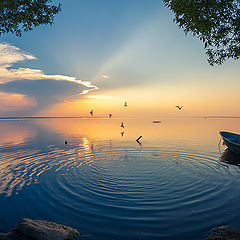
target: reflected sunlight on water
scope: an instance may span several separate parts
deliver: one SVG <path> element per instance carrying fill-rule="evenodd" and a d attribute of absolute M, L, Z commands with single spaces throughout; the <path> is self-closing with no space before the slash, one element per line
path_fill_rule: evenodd
<path fill-rule="evenodd" d="M 152 120 L 124 119 L 124 136 L 121 135 L 121 119 L 22 119 L 22 120 L 0 121 L 0 128 L 2 132 L 0 139 L 0 210 L 2 214 L 0 221 L 0 228 L 10 228 L 16 225 L 16 221 L 25 216 L 56 221 L 70 225 L 77 228 L 81 232 L 90 234 L 90 239 L 200 239 L 208 235 L 208 231 L 212 226 L 234 222 L 236 228 L 240 229 L 240 224 L 235 223 L 240 219 L 238 200 L 240 196 L 239 189 L 240 183 L 238 166 L 223 162 L 217 146 L 219 138 L 218 131 L 223 130 L 239 132 L 240 119 L 160 119 L 162 123 L 154 124 Z M 14 217 L 8 217 L 8 198 L 15 210 Z M 142 134 L 141 145 L 134 141 Z"/>

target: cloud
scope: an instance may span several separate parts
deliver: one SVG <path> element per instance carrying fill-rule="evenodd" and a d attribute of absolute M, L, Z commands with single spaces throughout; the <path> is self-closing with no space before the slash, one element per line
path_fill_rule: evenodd
<path fill-rule="evenodd" d="M 84 91 L 85 86 L 74 82 L 70 82 L 65 80 L 59 81 L 54 80 L 50 79 L 34 80 L 35 81 L 23 79 L 25 80 L 18 80 L 0 84 L 0 91 L 7 93 L 12 93 L 21 94 L 26 96 L 35 98 L 37 102 L 36 110 L 38 111 L 63 101 L 74 95 L 78 95 L 80 92 Z"/>
<path fill-rule="evenodd" d="M 25 52 L 16 47 L 11 45 L 7 43 L 0 43 L 0 67 L 3 68 L 12 66 L 12 64 L 20 61 L 27 60 L 32 60 L 37 58 L 33 56 L 34 55 Z"/>
<path fill-rule="evenodd" d="M 102 73 L 101 78 L 106 79 L 110 79 L 111 77 L 105 74 L 103 74 Z"/>
<path fill-rule="evenodd" d="M 23 61 L 28 60 L 32 60 L 37 59 L 32 54 L 25 52 L 18 48 L 7 43 L 0 43 L 0 91 L 7 93 L 11 93 L 22 94 L 25 96 L 33 98 L 37 100 L 37 106 L 35 110 L 39 110 L 43 108 L 48 107 L 59 102 L 63 102 L 74 95 L 80 97 L 90 91 L 98 89 L 95 85 L 88 81 L 83 81 L 71 76 L 61 75 L 58 74 L 54 75 L 45 74 L 42 70 L 37 69 L 25 68 L 13 68 L 13 64 Z"/>

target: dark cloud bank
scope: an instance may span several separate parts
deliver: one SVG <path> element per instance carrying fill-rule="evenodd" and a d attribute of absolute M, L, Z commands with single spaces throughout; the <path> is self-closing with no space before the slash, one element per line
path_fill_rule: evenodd
<path fill-rule="evenodd" d="M 37 107 L 31 113 L 36 112 L 43 109 L 64 101 L 72 96 L 81 93 L 84 89 L 90 89 L 84 86 L 84 85 L 73 82 L 62 80 L 42 79 L 40 80 L 18 80 L 1 84 L 0 85 L 0 91 L 10 93 L 22 94 L 28 97 L 35 98 L 37 103 Z"/>

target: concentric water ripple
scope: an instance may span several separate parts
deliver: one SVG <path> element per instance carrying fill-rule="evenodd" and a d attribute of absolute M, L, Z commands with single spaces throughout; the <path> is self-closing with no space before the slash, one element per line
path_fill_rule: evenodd
<path fill-rule="evenodd" d="M 186 227 L 189 218 L 195 222 L 199 217 L 208 218 L 213 212 L 215 217 L 210 217 L 209 221 L 215 222 L 223 217 L 219 215 L 216 219 L 217 212 L 225 208 L 229 203 L 216 200 L 231 193 L 230 186 L 235 184 L 236 179 L 228 177 L 235 174 L 219 164 L 215 157 L 198 153 L 188 153 L 174 150 L 166 152 L 155 149 L 150 151 L 142 149 L 141 151 L 128 149 L 127 158 L 114 149 L 107 151 L 98 155 L 98 152 L 92 153 L 76 160 L 77 150 L 73 149 L 61 154 L 62 161 L 52 161 L 50 166 L 57 170 L 54 181 L 50 178 L 43 178 L 39 190 L 42 194 L 38 197 L 43 197 L 51 203 L 53 215 L 60 209 L 65 209 L 71 217 L 81 222 L 82 227 L 92 234 L 92 238 L 101 239 L 109 239 L 115 234 L 117 239 L 130 239 L 163 238 L 170 239 L 169 231 L 176 221 Z M 119 232 L 119 227 L 130 230 L 125 236 L 124 231 Z M 54 156 L 61 157 L 54 149 Z M 221 182 L 216 176 L 221 175 Z M 67 155 L 68 161 L 63 160 Z M 206 227 L 203 222 L 201 228 Z M 153 151 L 156 156 L 152 157 Z M 139 232 L 140 228 L 144 232 Z"/>
<path fill-rule="evenodd" d="M 25 139 L 19 143 L 12 143 L 0 144 L 0 195 L 4 206 L 6 199 L 19 202 L 24 205 L 14 210 L 16 216 L 48 219 L 75 227 L 88 239 L 132 239 L 200 239 L 204 237 L 212 226 L 223 224 L 239 219 L 240 206 L 238 205 L 240 180 L 238 167 L 220 162 L 218 150 L 215 144 L 206 146 L 196 142 L 189 142 L 178 140 L 159 139 L 154 141 L 146 141 L 140 147 L 133 139 L 114 139 L 110 141 L 105 139 L 92 139 L 80 136 L 72 136 L 69 144 L 65 146 L 62 135 L 57 135 L 55 140 L 36 141 L 33 137 Z"/>

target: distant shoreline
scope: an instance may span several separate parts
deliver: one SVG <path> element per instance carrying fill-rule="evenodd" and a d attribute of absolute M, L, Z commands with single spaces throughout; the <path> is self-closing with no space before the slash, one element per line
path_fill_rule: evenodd
<path fill-rule="evenodd" d="M 160 117 L 156 118 L 152 117 L 153 118 L 132 117 L 122 117 L 112 118 L 115 119 L 155 119 L 153 120 L 160 119 L 240 119 L 240 116 L 168 116 L 170 117 L 166 116 L 164 117 Z M 62 117 L 44 116 L 15 116 L 11 117 L 0 117 L 0 120 L 13 120 L 18 119 L 16 120 L 23 119 L 108 119 L 108 117 L 73 117 L 75 116 L 69 117 Z"/>

